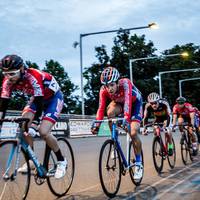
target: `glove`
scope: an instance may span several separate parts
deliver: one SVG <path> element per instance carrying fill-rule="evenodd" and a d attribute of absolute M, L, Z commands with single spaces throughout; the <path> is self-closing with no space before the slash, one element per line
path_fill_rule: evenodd
<path fill-rule="evenodd" d="M 123 129 L 126 129 L 124 130 L 128 132 L 130 129 L 130 125 L 126 118 L 124 118 L 122 122 L 122 125 L 121 125 Z"/>
<path fill-rule="evenodd" d="M 148 135 L 148 132 L 146 128 L 144 128 L 142 134 L 144 135 Z"/>
<path fill-rule="evenodd" d="M 175 132 L 175 126 L 173 124 L 172 128 L 172 132 Z"/>
<path fill-rule="evenodd" d="M 92 134 L 97 135 L 98 133 L 100 124 L 98 122 L 98 124 L 94 122 L 93 123 L 91 127 L 91 130 Z"/>
<path fill-rule="evenodd" d="M 99 130 L 99 127 L 93 127 L 95 128 L 91 128 L 91 131 L 93 135 L 97 135 Z"/>
<path fill-rule="evenodd" d="M 37 134 L 37 132 L 35 128 L 31 127 L 30 127 L 28 131 L 28 135 L 32 137 L 35 137 Z"/>

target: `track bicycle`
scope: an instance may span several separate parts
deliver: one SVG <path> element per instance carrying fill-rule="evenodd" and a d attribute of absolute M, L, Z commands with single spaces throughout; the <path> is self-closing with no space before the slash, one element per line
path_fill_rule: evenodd
<path fill-rule="evenodd" d="M 170 168 L 173 169 L 175 166 L 176 158 L 176 154 L 175 143 L 173 138 L 172 136 L 173 150 L 173 154 L 171 155 L 168 154 L 169 136 L 166 130 L 163 130 L 162 125 L 163 127 L 163 123 L 151 123 L 145 126 L 146 128 L 152 126 L 156 127 L 155 128 L 154 136 L 152 146 L 152 153 L 154 166 L 157 172 L 160 173 L 161 173 L 163 169 L 164 161 L 167 158 Z M 161 133 L 161 132 L 165 131 L 164 138 L 164 139 L 162 138 Z"/>
<path fill-rule="evenodd" d="M 141 182 L 143 177 L 142 173 L 142 178 L 137 180 L 134 179 L 135 161 L 135 153 L 133 147 L 132 142 L 130 139 L 129 134 L 127 134 L 127 155 L 124 154 L 121 145 L 119 141 L 118 136 L 120 133 L 127 133 L 127 131 L 119 126 L 118 124 L 124 120 L 124 118 L 113 118 L 115 119 L 99 120 L 95 120 L 94 123 L 108 122 L 112 122 L 112 132 L 111 139 L 107 139 L 103 144 L 100 151 L 99 164 L 99 172 L 100 182 L 104 192 L 107 196 L 111 198 L 115 196 L 117 193 L 120 187 L 121 180 L 121 176 L 125 175 L 128 170 L 132 181 L 136 186 L 140 185 Z M 142 164 L 144 168 L 143 153 L 144 152 L 141 152 Z"/>
<path fill-rule="evenodd" d="M 54 153 L 46 143 L 44 158 L 42 165 L 31 148 L 26 142 L 24 138 L 24 126 L 26 131 L 28 130 L 27 125 L 30 119 L 24 118 L 16 118 L 14 119 L 6 119 L 0 120 L 2 122 L 8 122 L 17 123 L 18 127 L 16 131 L 16 138 L 10 138 L 6 137 L 0 139 L 0 200 L 11 200 L 26 199 L 30 187 L 31 171 L 30 167 L 29 160 L 32 160 L 35 166 L 34 176 L 35 184 L 40 185 L 47 182 L 50 190 L 53 194 L 59 197 L 65 195 L 71 187 L 73 181 L 74 175 L 75 166 L 74 157 L 71 145 L 66 138 L 62 137 L 57 138 L 60 147 L 63 154 L 67 161 L 66 173 L 64 177 L 60 179 L 54 178 L 56 167 L 57 160 Z M 26 162 L 27 165 L 27 172 L 18 172 L 19 167 Z"/>
<path fill-rule="evenodd" d="M 189 162 L 189 157 L 192 162 L 194 158 L 193 154 L 193 150 L 192 145 L 191 136 L 189 132 L 189 127 L 190 127 L 192 126 L 187 123 L 185 123 L 181 125 L 175 125 L 179 127 L 180 126 L 183 128 L 183 132 L 181 136 L 180 142 L 181 148 L 181 157 L 184 164 L 187 165 Z M 195 132 L 193 132 L 194 135 L 197 139 L 197 136 Z M 199 148 L 199 144 L 197 144 L 197 149 Z"/>

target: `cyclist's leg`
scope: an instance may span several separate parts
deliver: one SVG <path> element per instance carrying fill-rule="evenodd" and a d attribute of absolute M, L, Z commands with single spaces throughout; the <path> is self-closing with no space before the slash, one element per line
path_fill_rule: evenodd
<path fill-rule="evenodd" d="M 133 147 L 135 152 L 136 159 L 135 164 L 135 168 L 134 179 L 141 179 L 143 175 L 142 157 L 141 153 L 142 149 L 142 144 L 140 139 L 138 135 L 140 131 L 140 123 L 142 119 L 142 99 L 137 99 L 132 108 L 131 126 L 130 136 L 132 140 Z"/>
<path fill-rule="evenodd" d="M 39 129 L 40 136 L 45 140 L 47 144 L 54 152 L 56 156 L 58 161 L 55 176 L 56 178 L 60 178 L 64 176 L 66 171 L 67 162 L 66 158 L 64 158 L 59 147 L 56 137 L 51 134 L 50 133 L 52 128 L 56 122 L 62 110 L 64 101 L 63 100 L 63 96 L 62 92 L 58 91 L 51 99 L 46 102 L 45 101 L 45 106 L 44 115 L 41 123 Z"/>
<path fill-rule="evenodd" d="M 113 101 L 111 101 L 107 108 L 107 116 L 108 118 L 112 118 L 117 116 L 122 113 L 123 110 L 121 104 L 119 103 L 117 103 Z M 109 122 L 110 131 L 112 128 L 112 122 Z"/>

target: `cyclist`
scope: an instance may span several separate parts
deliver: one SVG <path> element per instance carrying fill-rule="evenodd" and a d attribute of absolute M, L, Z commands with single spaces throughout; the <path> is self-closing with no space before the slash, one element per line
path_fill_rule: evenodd
<path fill-rule="evenodd" d="M 136 87 L 129 79 L 125 78 L 120 79 L 120 75 L 117 69 L 113 67 L 109 66 L 110 67 L 105 68 L 101 75 L 101 80 L 102 86 L 99 93 L 99 107 L 96 116 L 96 120 L 102 120 L 104 116 L 104 112 L 106 107 L 106 101 L 109 100 L 110 102 L 107 108 L 107 114 L 108 118 L 112 118 L 120 114 L 124 114 L 124 121 L 122 125 L 127 128 L 127 122 L 130 123 L 130 137 L 131 137 L 136 156 L 136 164 L 134 176 L 134 179 L 141 179 L 143 172 L 143 168 L 141 158 L 141 151 L 142 145 L 138 135 L 140 128 L 140 123 L 142 119 L 142 97 L 140 91 Z M 95 128 L 94 125 L 91 130 L 93 134 L 97 134 L 98 130 L 99 130 L 100 124 L 95 124 Z M 111 130 L 111 124 L 109 124 L 110 128 Z"/>
<path fill-rule="evenodd" d="M 0 119 L 4 118 L 6 111 L 8 107 L 8 103 L 11 96 L 12 91 L 18 90 L 22 92 L 31 96 L 30 100 L 27 105 L 24 109 L 21 116 L 30 119 L 29 128 L 28 132 L 25 137 L 26 140 L 30 145 L 33 149 L 33 141 L 31 135 L 35 135 L 37 128 L 40 135 L 46 142 L 49 146 L 55 153 L 57 157 L 57 168 L 55 174 L 55 178 L 60 178 L 64 176 L 66 172 L 67 161 L 63 156 L 57 142 L 57 139 L 50 133 L 52 128 L 57 120 L 58 117 L 61 112 L 63 105 L 63 95 L 58 84 L 53 76 L 48 73 L 31 68 L 27 68 L 24 63 L 21 57 L 14 55 L 6 55 L 0 62 L 0 66 L 2 70 L 4 77 L 2 85 L 1 95 L 0 100 Z M 27 172 L 27 165 L 25 164 L 17 171 L 22 172 Z M 31 168 L 33 168 L 33 162 L 30 161 Z M 42 112 L 44 112 L 41 121 Z"/>
<path fill-rule="evenodd" d="M 181 125 L 185 122 L 186 122 L 190 125 L 188 128 L 191 137 L 193 152 L 194 157 L 196 155 L 197 155 L 198 150 L 197 147 L 197 138 L 196 136 L 194 126 L 195 128 L 195 111 L 193 107 L 190 103 L 186 102 L 186 99 L 183 97 L 179 97 L 176 99 L 176 103 L 173 107 L 173 131 L 176 124 L 177 118 L 178 120 L 178 124 Z M 183 132 L 183 127 L 181 126 L 179 126 L 179 129 L 182 134 Z M 181 143 L 183 142 L 183 138 L 181 138 Z"/>
<path fill-rule="evenodd" d="M 171 129 L 169 126 L 171 120 L 170 119 L 171 110 L 168 102 L 166 101 L 168 100 L 161 100 L 159 94 L 153 92 L 149 94 L 147 98 L 148 102 L 145 106 L 143 121 L 143 126 L 146 127 L 144 126 L 148 123 L 148 119 L 151 114 L 153 114 L 155 119 L 154 122 L 161 123 L 163 123 L 163 129 L 169 136 L 168 155 L 171 156 L 173 155 L 173 149 L 172 136 Z M 144 135 L 148 134 L 147 133 L 147 129 L 145 127 L 143 131 Z M 155 130 L 157 126 L 154 126 L 154 133 L 155 131 Z"/>
<path fill-rule="evenodd" d="M 194 107 L 195 113 L 195 126 L 198 140 L 198 143 L 200 143 L 200 112 L 197 107 Z"/>

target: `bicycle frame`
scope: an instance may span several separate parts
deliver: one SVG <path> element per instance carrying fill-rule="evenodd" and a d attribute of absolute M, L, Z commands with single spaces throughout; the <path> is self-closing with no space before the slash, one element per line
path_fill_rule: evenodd
<path fill-rule="evenodd" d="M 16 177 L 17 173 L 17 169 L 19 168 L 19 162 L 21 150 L 21 148 L 26 152 L 29 157 L 33 162 L 37 170 L 39 178 L 40 177 L 45 177 L 48 175 L 45 169 L 40 163 L 36 156 L 36 155 L 30 146 L 25 140 L 23 136 L 23 129 L 22 131 L 21 127 L 19 131 L 17 131 L 17 135 L 15 141 L 17 141 L 17 146 L 13 146 L 10 152 L 9 157 L 6 164 L 6 170 L 3 176 L 4 176 L 5 179 L 10 177 L 7 176 L 7 175 L 10 168 L 13 157 L 16 150 L 16 158 L 15 169 L 13 174 L 13 178 Z M 44 162 L 45 164 L 45 160 L 44 158 Z M 46 150 L 45 151 L 46 153 Z"/>
<path fill-rule="evenodd" d="M 117 126 L 116 122 L 119 121 L 125 120 L 122 118 L 119 118 L 115 119 L 102 120 L 98 120 L 94 121 L 97 123 L 100 122 L 104 122 L 108 121 L 106 122 L 112 121 L 112 126 L 111 139 L 115 142 L 116 146 L 117 150 L 118 149 L 123 162 L 122 162 L 126 170 L 135 165 L 133 164 L 130 165 L 130 160 L 129 158 L 130 154 L 129 150 L 130 152 L 130 145 L 132 145 L 131 141 L 130 143 L 130 138 L 128 133 L 126 133 L 127 135 L 127 155 L 125 156 L 121 147 L 120 143 L 118 139 L 118 135 L 119 131 L 124 132 L 126 132 L 121 128 L 117 127 Z"/>

